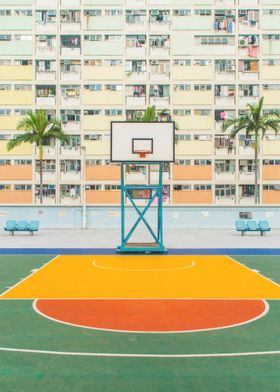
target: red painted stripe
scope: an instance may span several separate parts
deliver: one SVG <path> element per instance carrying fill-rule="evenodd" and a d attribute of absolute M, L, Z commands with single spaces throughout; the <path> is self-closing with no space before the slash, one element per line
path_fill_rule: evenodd
<path fill-rule="evenodd" d="M 260 300 L 172 300 L 37 300 L 37 308 L 42 314 L 55 320 L 80 326 L 102 329 L 108 329 L 124 331 L 163 332 L 172 331 L 176 332 L 183 331 L 217 328 L 221 328 L 247 322 L 261 315 L 265 309 L 265 303 Z"/>

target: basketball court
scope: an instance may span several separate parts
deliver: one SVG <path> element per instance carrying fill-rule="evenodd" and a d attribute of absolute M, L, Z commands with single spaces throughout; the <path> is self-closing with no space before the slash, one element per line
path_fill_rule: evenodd
<path fill-rule="evenodd" d="M 239 391 L 279 391 L 280 379 L 280 328 L 280 250 L 260 249 L 233 250 L 229 249 L 204 249 L 203 244 L 197 249 L 167 249 L 163 232 L 163 165 L 174 161 L 174 123 L 135 123 L 111 122 L 111 161 L 120 164 L 121 176 L 121 210 L 120 245 L 113 250 L 108 236 L 107 249 L 84 248 L 68 249 L 2 249 L 0 257 L 0 359 L 1 391 L 64 391 L 70 389 L 74 391 L 164 392 L 189 390 L 193 392 Z M 148 181 L 136 185 L 128 182 L 125 175 L 127 165 L 146 165 L 148 172 Z M 141 242 L 137 236 L 138 227 L 145 228 L 150 241 Z M 127 220 L 127 204 L 134 210 L 133 219 Z M 152 166 L 157 168 L 156 175 L 150 176 Z M 147 213 L 152 207 L 154 214 Z"/>
<path fill-rule="evenodd" d="M 12 387 L 24 382 L 29 391 L 44 390 L 61 384 L 61 391 L 71 379 L 78 390 L 87 390 L 94 382 L 97 390 L 115 390 L 118 381 L 121 391 L 153 390 L 158 391 L 189 387 L 197 392 L 208 379 L 208 390 L 233 390 L 232 383 L 235 379 L 235 390 L 277 390 L 280 380 L 279 371 L 280 338 L 279 331 L 280 303 L 280 256 L 258 256 L 186 255 L 114 255 L 113 250 L 111 255 L 16 255 L 1 255 L 1 322 L 1 368 L 6 368 L 2 385 Z M 19 361 L 24 372 L 16 371 Z M 251 379 L 247 379 L 250 368 Z M 216 388 L 223 381 L 223 386 Z"/>

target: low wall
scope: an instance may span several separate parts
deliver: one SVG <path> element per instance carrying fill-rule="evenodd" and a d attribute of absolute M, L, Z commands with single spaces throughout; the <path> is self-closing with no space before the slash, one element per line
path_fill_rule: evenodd
<path fill-rule="evenodd" d="M 164 227 L 167 229 L 177 228 L 188 229 L 194 228 L 209 229 L 232 229 L 234 226 L 234 221 L 239 218 L 239 212 L 251 212 L 254 220 L 267 219 L 270 223 L 272 228 L 276 228 L 280 229 L 280 207 L 201 207 L 164 207 Z M 0 227 L 4 227 L 6 220 L 39 220 L 41 224 L 41 228 L 48 229 L 82 229 L 82 207 L 72 206 L 65 207 L 65 206 L 0 206 Z M 87 228 L 93 229 L 120 228 L 120 207 L 88 207 L 86 211 L 87 221 Z M 127 229 L 131 227 L 137 215 L 132 208 L 127 208 Z M 155 225 L 156 219 L 156 209 L 152 208 L 147 216 Z"/>

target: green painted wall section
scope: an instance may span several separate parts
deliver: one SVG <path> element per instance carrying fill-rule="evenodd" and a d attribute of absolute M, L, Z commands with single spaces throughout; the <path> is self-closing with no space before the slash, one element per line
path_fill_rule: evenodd
<path fill-rule="evenodd" d="M 3 42 L 3 40 L 0 44 L 0 54 L 1 56 L 8 55 L 20 56 L 25 55 L 32 55 L 33 46 L 33 42 L 31 41 L 17 41 Z"/>
<path fill-rule="evenodd" d="M 0 16 L 0 26 L 1 30 L 9 31 L 14 30 L 32 30 L 32 17 L 10 17 Z"/>
<path fill-rule="evenodd" d="M 9 6 L 20 5 L 33 5 L 33 0 L 0 0 L 0 6 L 5 5 Z"/>

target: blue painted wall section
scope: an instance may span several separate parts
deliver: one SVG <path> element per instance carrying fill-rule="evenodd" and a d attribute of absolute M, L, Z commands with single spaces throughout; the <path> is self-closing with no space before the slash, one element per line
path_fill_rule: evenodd
<path fill-rule="evenodd" d="M 164 207 L 164 229 L 178 228 L 187 229 L 191 228 L 198 229 L 232 229 L 234 226 L 234 221 L 239 218 L 239 212 L 252 212 L 252 219 L 256 220 L 267 219 L 273 229 L 280 229 L 280 207 L 177 207 Z M 4 227 L 6 221 L 11 219 L 20 220 L 24 219 L 29 220 L 39 220 L 41 224 L 41 228 L 50 229 L 82 229 L 82 207 L 70 206 L 65 207 L 15 206 L 0 206 L 0 226 Z M 120 207 L 87 207 L 87 228 L 92 229 L 110 228 L 115 229 L 120 229 L 121 215 Z M 135 211 L 129 207 L 127 209 L 127 224 L 132 225 L 137 216 Z M 152 208 L 148 213 L 149 220 L 156 228 L 157 218 L 157 208 Z M 143 224 L 140 228 L 144 228 Z"/>

